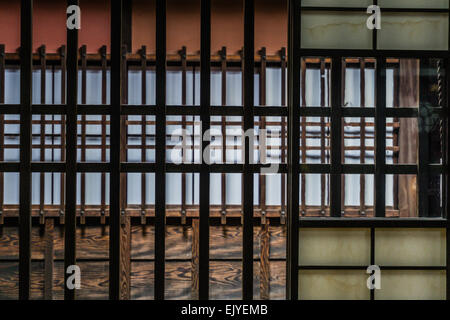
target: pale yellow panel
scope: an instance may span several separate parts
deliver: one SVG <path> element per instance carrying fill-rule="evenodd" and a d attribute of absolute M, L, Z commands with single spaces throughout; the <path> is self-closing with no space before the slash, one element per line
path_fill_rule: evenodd
<path fill-rule="evenodd" d="M 381 29 L 378 33 L 378 49 L 403 50 L 448 50 L 448 14 L 431 14 L 403 13 L 399 14 L 387 13 L 383 13 L 381 20 Z"/>
<path fill-rule="evenodd" d="M 445 266 L 446 262 L 446 234 L 445 229 L 415 228 L 401 229 L 375 229 L 375 264 L 382 266 Z"/>
<path fill-rule="evenodd" d="M 367 7 L 373 4 L 373 0 L 337 0 L 339 1 L 333 0 L 302 0 L 302 6 L 327 7 Z"/>
<path fill-rule="evenodd" d="M 302 48 L 309 48 L 350 49 L 370 49 L 372 45 L 372 32 L 366 26 L 367 15 L 360 12 L 305 12 L 302 15 Z"/>
<path fill-rule="evenodd" d="M 375 291 L 375 299 L 380 300 L 442 300 L 446 299 L 446 275 L 445 271 L 419 270 L 397 270 L 393 271 L 381 271 L 381 289 Z"/>
<path fill-rule="evenodd" d="M 378 3 L 381 8 L 439 8 L 449 8 L 449 0 L 378 0 Z"/>
<path fill-rule="evenodd" d="M 369 276 L 364 270 L 301 270 L 299 273 L 299 300 L 366 300 L 370 299 L 370 291 L 367 287 L 367 280 Z"/>
<path fill-rule="evenodd" d="M 335 229 L 325 228 L 301 228 L 299 232 L 299 265 L 306 265 L 351 266 L 366 266 L 370 265 L 370 229 L 346 228 Z"/>

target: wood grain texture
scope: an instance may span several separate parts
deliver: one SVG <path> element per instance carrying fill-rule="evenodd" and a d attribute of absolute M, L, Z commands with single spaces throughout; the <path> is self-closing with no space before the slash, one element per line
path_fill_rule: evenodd
<path fill-rule="evenodd" d="M 192 222 L 193 235 L 192 238 L 193 239 L 192 244 L 192 253 L 191 266 L 192 270 L 191 295 L 192 299 L 198 300 L 199 296 L 199 220 L 195 218 Z"/>
<path fill-rule="evenodd" d="M 270 263 L 269 258 L 269 248 L 270 250 L 269 243 L 270 239 L 269 226 L 268 224 L 261 226 L 260 247 L 260 253 L 261 251 L 260 258 L 260 298 L 263 300 L 269 300 Z"/>
<path fill-rule="evenodd" d="M 54 220 L 50 218 L 45 220 L 45 241 L 44 239 L 45 244 L 44 265 L 44 296 L 45 300 L 53 300 L 53 284 L 54 262 Z"/>
<path fill-rule="evenodd" d="M 124 222 L 125 224 L 121 226 L 121 259 L 120 270 L 121 274 L 120 287 L 120 300 L 130 300 L 130 286 L 131 278 L 130 280 L 131 268 L 130 254 L 131 250 L 131 224 L 130 217 L 124 217 Z"/>

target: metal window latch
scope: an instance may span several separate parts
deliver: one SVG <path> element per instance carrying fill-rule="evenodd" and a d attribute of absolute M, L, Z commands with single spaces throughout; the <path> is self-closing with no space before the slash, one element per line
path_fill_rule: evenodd
<path fill-rule="evenodd" d="M 83 210 L 81 210 L 80 215 L 80 225 L 85 225 L 86 221 L 85 215 L 85 211 Z"/>
<path fill-rule="evenodd" d="M 286 223 L 286 213 L 283 209 L 283 211 L 281 211 L 280 218 L 280 224 L 285 225 Z"/>
<path fill-rule="evenodd" d="M 146 225 L 147 220 L 146 217 L 146 212 L 145 210 L 141 210 L 141 225 Z"/>
<path fill-rule="evenodd" d="M 0 225 L 3 225 L 4 223 L 4 219 L 3 212 L 4 211 L 0 210 Z"/>
<path fill-rule="evenodd" d="M 267 223 L 266 218 L 266 211 L 262 211 L 261 214 L 261 225 L 265 225 Z"/>
<path fill-rule="evenodd" d="M 301 213 L 302 216 L 306 216 L 306 211 L 304 210 L 302 210 Z"/>
<path fill-rule="evenodd" d="M 227 221 L 226 212 L 226 210 L 222 210 L 221 213 L 221 223 L 222 225 L 226 225 Z"/>
<path fill-rule="evenodd" d="M 39 215 L 39 220 L 41 225 L 44 225 L 45 223 L 45 214 L 44 210 L 40 210 Z"/>
<path fill-rule="evenodd" d="M 325 210 L 323 208 L 320 213 L 322 215 L 320 216 L 325 216 L 326 214 Z"/>
<path fill-rule="evenodd" d="M 366 214 L 365 210 L 361 210 L 360 213 L 361 216 L 366 216 Z"/>
<path fill-rule="evenodd" d="M 186 210 L 183 209 L 181 212 L 181 224 L 184 225 L 186 224 Z"/>
<path fill-rule="evenodd" d="M 106 222 L 106 217 L 105 210 L 101 210 L 100 224 L 101 223 L 103 226 Z"/>
<path fill-rule="evenodd" d="M 60 210 L 59 213 L 59 220 L 61 225 L 64 225 L 65 223 L 65 215 L 63 210 Z"/>

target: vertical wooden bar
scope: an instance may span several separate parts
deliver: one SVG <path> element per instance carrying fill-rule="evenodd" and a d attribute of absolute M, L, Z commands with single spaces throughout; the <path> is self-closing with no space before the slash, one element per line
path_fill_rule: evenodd
<path fill-rule="evenodd" d="M 28 300 L 30 296 L 31 251 L 31 181 L 32 125 L 32 50 L 33 0 L 21 0 L 21 28 L 20 67 L 20 101 L 21 105 L 20 118 L 20 168 L 19 223 L 19 300 Z"/>
<path fill-rule="evenodd" d="M 320 121 L 320 153 L 321 163 L 324 164 L 326 163 L 326 125 L 325 118 L 321 116 Z M 325 83 L 326 79 L 325 72 L 325 62 L 324 58 L 321 58 L 320 63 L 320 72 L 321 78 L 320 82 L 321 90 L 321 107 L 325 107 L 326 103 L 325 98 L 326 88 Z M 326 175 L 321 173 L 321 215 L 325 216 L 326 185 Z"/>
<path fill-rule="evenodd" d="M 399 128 L 395 126 L 399 122 L 399 118 L 394 118 L 393 137 L 393 144 L 394 148 L 393 157 L 393 164 L 398 164 L 399 160 L 399 151 L 394 149 L 399 146 Z M 394 68 L 394 86 L 393 90 L 394 94 L 394 108 L 398 108 L 400 105 L 399 100 L 400 96 L 399 91 L 399 67 Z M 394 175 L 393 180 L 393 188 L 394 192 L 393 201 L 393 209 L 398 210 L 399 196 L 399 179 L 398 175 Z"/>
<path fill-rule="evenodd" d="M 127 206 L 127 173 L 119 173 L 120 177 L 120 186 L 119 190 L 120 194 L 120 215 L 121 219 L 120 228 L 121 246 L 120 257 L 121 261 L 120 270 L 120 299 L 125 300 L 130 300 L 131 268 L 131 221 L 125 210 Z M 123 45 L 121 57 L 122 61 L 121 65 L 122 71 L 121 76 L 122 104 L 128 104 L 128 81 L 127 50 L 126 45 Z M 128 131 L 127 122 L 128 116 L 120 116 L 120 129 L 121 133 L 120 138 L 120 163 L 127 162 L 127 145 Z"/>
<path fill-rule="evenodd" d="M 254 183 L 251 159 L 253 158 L 253 154 L 254 146 L 251 138 L 247 138 L 243 143 L 243 148 L 245 153 L 243 179 L 244 183 L 243 192 L 244 192 L 243 203 L 244 207 L 243 240 L 243 272 L 242 295 L 242 300 L 253 300 L 253 217 Z M 254 106 L 254 27 L 254 0 L 244 0 L 244 81 L 244 132 L 253 131 L 254 123 L 254 114 L 253 110 Z"/>
<path fill-rule="evenodd" d="M 342 59 L 339 57 L 332 58 L 331 85 L 332 112 L 331 113 L 331 169 L 332 171 L 330 179 L 331 180 L 330 187 L 330 212 L 332 217 L 341 217 L 342 201 L 342 175 L 341 177 L 342 169 L 342 115 Z"/>
<path fill-rule="evenodd" d="M 306 122 L 307 118 L 303 116 L 300 120 L 301 126 L 300 125 L 301 131 L 301 140 L 300 144 L 301 156 L 301 163 L 304 164 L 307 162 L 306 155 L 307 150 L 306 141 L 306 129 L 307 131 Z M 301 59 L 301 107 L 306 107 L 306 63 L 305 59 Z M 306 178 L 305 174 L 301 174 L 301 189 L 300 210 L 302 216 L 306 215 Z"/>
<path fill-rule="evenodd" d="M 386 63 L 385 59 L 381 57 L 377 57 L 376 68 L 376 101 L 375 134 L 376 135 L 375 148 L 375 217 L 385 217 L 385 200 L 386 178 L 385 174 L 386 152 L 386 82 Z"/>
<path fill-rule="evenodd" d="M 0 43 L 0 104 L 5 104 L 5 45 Z M 5 118 L 3 114 L 0 114 L 0 162 L 4 162 L 4 137 L 5 121 L 4 123 Z M 3 224 L 3 220 L 4 182 L 4 173 L 0 171 L 0 224 Z"/>
<path fill-rule="evenodd" d="M 288 300 L 298 300 L 298 248 L 299 204 L 299 172 L 298 168 L 299 160 L 299 151 L 300 135 L 298 130 L 300 123 L 300 96 L 298 93 L 300 86 L 301 60 L 301 0 L 289 0 L 288 9 L 289 20 L 288 25 L 288 105 L 289 112 L 288 123 L 288 191 L 287 199 L 288 207 L 287 242 L 287 273 L 286 296 Z"/>
<path fill-rule="evenodd" d="M 81 104 L 86 104 L 87 100 L 87 61 L 86 57 L 87 53 L 87 48 L 85 44 L 80 48 L 81 68 Z M 80 174 L 80 200 L 81 204 L 80 209 L 80 224 L 83 225 L 85 224 L 85 209 L 86 187 L 86 173 L 82 172 Z M 86 115 L 82 114 L 81 117 L 81 153 L 81 162 L 86 162 Z"/>
<path fill-rule="evenodd" d="M 156 162 L 155 185 L 159 187 L 155 189 L 155 290 L 155 300 L 164 300 L 165 272 L 165 203 L 166 199 L 165 194 L 165 182 L 166 176 L 165 172 L 166 152 L 166 59 L 166 0 L 157 0 L 156 5 Z"/>
<path fill-rule="evenodd" d="M 210 186 L 210 177 L 209 166 L 203 158 L 201 167 L 200 178 L 200 207 L 199 230 L 199 300 L 205 300 L 209 299 L 209 234 Z M 211 0 L 201 0 L 201 39 L 200 62 L 201 71 L 200 78 L 200 86 L 201 95 L 200 100 L 202 137 L 210 128 L 210 115 L 211 93 Z M 204 139 L 202 143 L 202 150 L 205 150 L 210 143 Z"/>
<path fill-rule="evenodd" d="M 270 235 L 269 228 L 270 220 L 265 225 L 261 226 L 261 231 L 260 250 L 261 248 L 260 257 L 260 296 L 261 300 L 270 300 L 270 263 L 269 259 L 270 247 Z"/>
<path fill-rule="evenodd" d="M 192 221 L 192 250 L 191 267 L 192 271 L 191 282 L 191 299 L 195 300 L 199 299 L 199 221 L 196 217 Z"/>
<path fill-rule="evenodd" d="M 122 79 L 122 0 L 111 1 L 111 91 L 110 140 L 110 235 L 109 256 L 110 260 L 109 267 L 109 298 L 112 300 L 120 300 L 120 282 L 121 278 L 120 274 L 121 254 L 121 187 L 120 171 L 121 149 L 121 117 L 120 112 L 122 100 Z"/>
<path fill-rule="evenodd" d="M 41 87 L 40 94 L 40 104 L 46 104 L 46 53 L 45 44 L 38 49 L 40 61 L 40 83 Z M 45 161 L 45 147 L 46 125 L 46 115 L 41 115 L 40 118 L 40 161 L 43 162 Z M 40 224 L 44 224 L 44 214 L 45 180 L 45 173 L 40 171 L 40 199 L 39 204 Z"/>
<path fill-rule="evenodd" d="M 366 146 L 366 122 L 363 116 L 360 123 L 360 160 L 361 164 L 365 164 Z M 364 58 L 360 58 L 360 94 L 361 108 L 364 108 L 366 103 L 365 94 L 365 62 Z M 360 215 L 365 216 L 365 175 L 361 173 L 360 178 Z"/>
<path fill-rule="evenodd" d="M 341 81 L 340 87 L 342 96 L 341 97 L 341 102 L 340 107 L 343 107 L 345 103 L 346 77 L 347 68 L 346 59 L 344 58 L 340 60 L 342 64 L 341 71 L 342 73 L 340 77 Z M 346 121 L 345 117 L 340 117 L 341 129 L 340 144 L 341 142 L 341 150 L 340 157 L 341 163 L 345 163 L 345 155 L 346 157 L 345 148 L 345 133 Z M 340 190 L 341 198 L 341 208 L 340 212 L 341 216 L 345 214 L 345 198 L 346 176 L 343 174 L 341 174 L 341 192 Z"/>
<path fill-rule="evenodd" d="M 186 104 L 186 100 L 187 90 L 186 86 L 187 84 L 186 80 L 187 68 L 186 51 L 186 47 L 183 46 L 180 52 L 182 77 L 182 105 L 185 106 Z M 186 224 L 186 173 L 182 171 L 182 181 L 181 190 L 182 194 L 181 213 L 181 222 L 183 225 Z M 187 159 L 187 154 L 186 139 L 187 137 L 185 133 L 186 131 L 186 116 L 182 114 L 182 122 L 181 120 L 182 128 L 182 163 L 185 164 Z"/>
<path fill-rule="evenodd" d="M 64 259 L 64 267 L 66 271 L 69 266 L 76 264 L 76 207 L 77 177 L 76 173 L 77 157 L 77 115 L 78 93 L 78 29 L 67 29 L 67 123 L 66 146 L 66 179 L 65 198 L 66 204 L 65 211 L 65 236 Z M 65 286 L 64 297 L 67 301 L 75 299 L 75 291 Z M 78 0 L 67 0 L 68 6 L 73 5 L 78 5 Z M 70 275 L 65 272 L 65 284 Z"/>
<path fill-rule="evenodd" d="M 430 150 L 429 145 L 430 141 L 428 128 L 430 126 L 428 117 L 427 104 L 427 98 L 429 85 L 429 81 L 427 72 L 430 66 L 425 59 L 420 59 L 419 78 L 419 117 L 418 121 L 419 125 L 419 135 L 418 158 L 418 180 L 417 184 L 418 188 L 418 213 L 419 217 L 427 217 L 430 215 L 429 208 L 428 188 L 430 179 L 428 166 L 430 162 L 429 156 Z"/>
<path fill-rule="evenodd" d="M 264 46 L 260 51 L 260 76 L 259 80 L 260 96 L 260 106 L 266 106 L 266 69 L 267 65 L 266 56 L 266 49 Z M 261 213 L 261 225 L 266 223 L 266 176 L 260 173 L 259 176 L 259 206 Z M 261 130 L 266 130 L 266 117 L 262 116 L 259 119 L 259 144 L 260 163 L 265 165 L 267 158 L 266 160 L 267 152 L 267 147 L 266 143 L 267 133 L 263 135 Z"/>
<path fill-rule="evenodd" d="M 141 54 L 141 104 L 146 105 L 147 98 L 146 85 L 147 63 L 146 50 L 146 46 L 142 46 L 140 54 Z M 147 146 L 147 130 L 146 132 L 147 124 L 147 116 L 143 115 L 141 118 L 141 160 L 144 164 L 147 160 L 146 158 Z M 146 173 L 141 173 L 141 222 L 146 225 Z"/>
<path fill-rule="evenodd" d="M 286 60 L 286 48 L 282 48 L 280 53 L 281 63 L 281 106 L 286 106 L 286 65 L 287 67 Z M 283 222 L 286 212 L 286 174 L 282 173 L 281 176 L 281 203 L 280 222 Z M 287 125 L 285 117 L 281 117 L 281 163 L 286 163 L 286 125 Z"/>
<path fill-rule="evenodd" d="M 61 90 L 61 104 L 66 104 L 66 70 L 67 72 L 66 63 L 66 58 L 67 52 L 66 45 L 63 45 L 60 49 L 61 76 L 61 84 L 60 82 Z M 65 174 L 61 172 L 60 179 L 60 223 L 64 224 L 65 217 L 64 216 L 66 199 L 65 198 Z M 66 163 L 66 115 L 62 115 L 61 118 L 61 161 Z"/>
<path fill-rule="evenodd" d="M 102 77 L 102 104 L 105 105 L 107 104 L 107 46 L 102 46 L 100 50 L 101 59 Z M 102 115 L 101 118 L 101 162 L 106 162 L 107 141 L 106 137 L 107 133 L 107 127 L 106 125 L 107 119 L 106 115 Z M 106 173 L 102 171 L 101 176 L 101 224 L 105 224 L 106 220 Z"/>
<path fill-rule="evenodd" d="M 219 53 L 221 58 L 221 102 L 222 106 L 226 106 L 227 102 L 227 77 L 226 79 L 227 71 L 227 52 L 226 47 L 222 47 L 222 49 Z M 221 173 L 221 224 L 225 225 L 226 223 L 226 173 Z M 221 120 L 222 148 L 222 163 L 227 163 L 227 158 L 226 156 L 227 152 L 227 148 L 226 121 L 226 117 L 222 115 Z"/>
<path fill-rule="evenodd" d="M 45 242 L 44 263 L 44 300 L 53 300 L 53 281 L 54 259 L 54 218 L 50 218 L 45 220 L 45 237 L 44 244 Z"/>

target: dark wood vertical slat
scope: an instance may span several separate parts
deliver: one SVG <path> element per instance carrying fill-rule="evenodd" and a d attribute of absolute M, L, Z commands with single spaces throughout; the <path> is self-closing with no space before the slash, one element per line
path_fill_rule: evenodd
<path fill-rule="evenodd" d="M 342 160 L 342 116 L 341 118 L 342 110 L 342 58 L 332 58 L 331 83 L 331 99 L 332 103 L 331 108 L 332 108 L 331 117 L 331 162 L 332 172 L 330 179 L 330 211 L 332 217 L 340 217 L 342 208 L 342 178 L 341 174 Z"/>
<path fill-rule="evenodd" d="M 40 104 L 46 104 L 46 49 L 44 44 L 38 50 L 40 61 L 40 83 L 41 87 L 40 94 Z M 44 224 L 44 210 L 45 188 L 45 173 L 41 172 L 39 176 L 40 188 L 39 215 L 40 213 L 40 224 Z M 46 127 L 45 123 L 46 119 L 46 115 L 41 115 L 40 118 L 40 161 L 45 162 L 45 145 Z"/>
<path fill-rule="evenodd" d="M 199 300 L 205 300 L 209 299 L 209 235 L 210 177 L 209 166 L 203 158 L 201 167 L 200 178 L 200 198 L 199 241 Z M 201 39 L 200 62 L 201 71 L 200 78 L 200 86 L 201 95 L 200 99 L 202 136 L 210 129 L 210 115 L 211 93 L 211 65 L 210 61 L 211 57 L 211 0 L 201 0 Z M 202 143 L 202 151 L 208 147 L 209 142 L 205 140 Z"/>
<path fill-rule="evenodd" d="M 267 66 L 266 49 L 264 46 L 260 51 L 260 79 L 259 77 L 260 106 L 266 106 L 266 68 Z M 264 136 L 261 130 L 266 130 L 266 117 L 262 116 L 259 119 L 259 145 L 260 163 L 265 165 L 267 158 L 267 147 L 266 142 L 267 132 Z M 261 213 L 261 224 L 266 224 L 266 176 L 262 174 L 259 174 L 259 205 Z"/>
<path fill-rule="evenodd" d="M 306 129 L 307 131 L 306 122 L 306 117 L 301 117 L 300 123 L 301 133 L 300 145 L 301 157 L 301 163 L 304 164 L 307 162 L 306 155 L 307 146 L 306 145 Z M 306 63 L 305 59 L 301 59 L 301 64 L 301 107 L 306 107 Z M 301 187 L 300 210 L 302 216 L 306 214 L 306 178 L 305 174 L 301 174 Z"/>
<path fill-rule="evenodd" d="M 147 100 L 146 83 L 147 65 L 146 46 L 142 46 L 140 53 L 141 57 L 141 104 L 145 105 Z M 147 148 L 147 130 L 146 132 L 147 124 L 147 116 L 143 115 L 141 118 L 141 160 L 144 164 L 147 160 L 146 156 Z M 146 174 L 141 172 L 141 220 L 142 224 L 146 224 Z"/>
<path fill-rule="evenodd" d="M 394 96 L 393 107 L 397 109 L 400 105 L 399 101 L 400 97 L 399 84 L 399 66 L 394 69 L 394 75 L 393 88 Z M 398 175 L 394 175 L 393 178 L 393 209 L 398 210 L 399 196 L 399 179 Z M 394 118 L 393 139 L 393 146 L 398 148 L 399 144 L 399 128 L 395 128 L 395 124 L 399 122 L 399 118 Z M 393 164 L 399 164 L 399 152 L 394 149 L 393 158 Z"/>
<path fill-rule="evenodd" d="M 186 47 L 183 46 L 180 52 L 181 63 L 182 79 L 182 105 L 184 106 L 186 105 L 187 87 L 186 89 L 187 83 L 186 79 L 187 71 L 187 61 L 186 57 L 187 53 L 186 51 Z M 186 174 L 184 171 L 182 174 L 181 198 L 181 222 L 183 225 L 186 224 Z M 182 150 L 181 148 L 182 156 L 182 164 L 186 163 L 187 157 L 186 138 L 185 134 L 186 130 L 186 117 L 184 114 L 181 121 L 182 129 Z"/>
<path fill-rule="evenodd" d="M 281 64 L 281 106 L 286 106 L 286 65 L 287 67 L 286 60 L 286 48 L 283 47 L 280 52 Z M 281 120 L 281 163 L 286 163 L 286 129 L 287 124 L 286 121 L 286 117 L 282 117 Z M 281 174 L 281 208 L 280 217 L 284 217 L 286 212 L 286 174 Z M 284 218 L 280 219 L 283 220 Z"/>
<path fill-rule="evenodd" d="M 418 180 L 417 184 L 418 188 L 418 213 L 419 217 L 427 217 L 430 215 L 429 208 L 429 200 L 428 196 L 429 192 L 429 184 L 430 178 L 428 168 L 430 160 L 430 150 L 429 146 L 430 142 L 429 130 L 430 126 L 429 122 L 432 121 L 429 117 L 427 108 L 429 86 L 429 76 L 427 72 L 430 66 L 426 59 L 420 59 L 419 76 L 419 117 L 418 121 L 419 127 L 418 137 L 419 135 L 418 156 Z"/>
<path fill-rule="evenodd" d="M 288 126 L 288 202 L 287 249 L 287 274 L 286 297 L 290 300 L 298 300 L 298 253 L 299 199 L 299 174 L 298 165 L 300 160 L 299 153 L 300 134 L 298 129 L 300 124 L 300 97 L 299 93 L 300 83 L 301 61 L 301 0 L 289 0 L 288 9 L 289 20 L 288 25 L 288 106 L 289 111 Z"/>
<path fill-rule="evenodd" d="M 226 100 L 227 90 L 227 84 L 226 80 L 227 70 L 227 52 L 226 47 L 222 47 L 222 49 L 219 53 L 221 58 L 221 102 L 222 106 L 226 106 L 227 102 Z M 226 173 L 221 173 L 221 222 L 224 226 L 226 223 Z M 222 163 L 226 164 L 227 160 L 226 154 L 227 149 L 226 148 L 227 143 L 226 142 L 227 138 L 226 133 L 226 117 L 222 115 L 221 120 L 222 148 Z"/>
<path fill-rule="evenodd" d="M 366 122 L 363 116 L 360 123 L 360 160 L 361 164 L 365 164 L 366 150 Z M 365 90 L 365 61 L 362 57 L 360 60 L 360 94 L 361 108 L 364 108 L 366 103 Z M 360 178 L 360 214 L 364 216 L 365 214 L 365 175 L 361 173 Z"/>
<path fill-rule="evenodd" d="M 375 186 L 374 184 L 375 192 L 375 217 L 385 217 L 385 201 L 386 179 L 385 173 L 386 161 L 386 81 L 386 69 L 385 67 L 386 63 L 384 58 L 378 56 L 376 64 L 376 101 L 375 134 L 376 138 L 375 143 Z"/>
<path fill-rule="evenodd" d="M 85 44 L 80 48 L 81 68 L 81 104 L 86 104 L 87 100 L 87 52 L 87 48 Z M 86 188 L 86 173 L 82 172 L 80 174 L 80 200 L 81 204 L 80 209 L 80 224 L 83 225 L 85 224 L 85 210 Z M 86 162 L 86 115 L 82 114 L 81 117 L 81 144 L 80 146 L 81 150 L 80 154 L 81 162 Z"/>
<path fill-rule="evenodd" d="M 44 260 L 44 300 L 53 300 L 53 281 L 54 259 L 54 218 L 50 218 L 45 220 L 45 237 L 44 241 L 45 245 Z"/>
<path fill-rule="evenodd" d="M 120 242 L 121 248 L 121 263 L 120 268 L 121 272 L 120 289 L 120 300 L 130 300 L 131 294 L 131 262 L 130 258 L 131 250 L 131 221 L 130 217 L 123 217 L 123 223 L 121 227 L 121 238 Z"/>
<path fill-rule="evenodd" d="M 77 189 L 76 185 L 77 181 L 76 177 L 77 151 L 77 115 L 78 93 L 78 29 L 69 30 L 69 28 L 67 31 L 67 121 L 66 147 L 66 179 L 65 198 L 66 202 L 65 213 L 65 235 L 64 262 L 65 271 L 70 266 L 76 264 L 76 195 Z M 64 297 L 67 301 L 75 299 L 75 291 L 65 286 Z M 78 5 L 78 0 L 68 0 L 67 5 Z M 70 275 L 65 273 L 65 284 Z"/>
<path fill-rule="evenodd" d="M 61 89 L 61 104 L 66 104 L 66 70 L 67 72 L 66 63 L 67 48 L 64 44 L 60 49 L 61 76 L 61 81 L 60 85 Z M 60 223 L 64 224 L 65 217 L 64 216 L 66 199 L 65 198 L 65 174 L 61 172 L 60 179 Z M 66 162 L 66 115 L 62 115 L 61 118 L 61 161 Z"/>
<path fill-rule="evenodd" d="M 245 139 L 243 148 L 245 152 L 243 179 L 244 183 L 243 191 L 244 193 L 243 201 L 244 209 L 243 234 L 243 267 L 242 300 L 253 300 L 253 215 L 254 185 L 253 172 L 250 161 L 253 157 L 252 153 L 254 148 L 252 139 Z M 254 0 L 244 0 L 244 100 L 244 132 L 248 132 L 248 130 L 253 130 L 254 124 L 254 114 L 253 110 L 254 106 L 254 45 L 254 11 L 255 7 Z"/>
<path fill-rule="evenodd" d="M 326 127 L 325 118 L 321 116 L 320 121 L 320 131 L 321 137 L 320 148 L 320 153 L 321 163 L 324 164 L 326 163 L 326 152 L 325 148 L 326 142 L 326 131 L 325 133 Z M 321 78 L 320 82 L 321 90 L 321 107 L 325 107 L 326 103 L 325 98 L 326 88 L 325 84 L 326 79 L 325 72 L 325 60 L 321 57 L 320 68 L 320 72 Z M 321 173 L 321 215 L 325 215 L 326 191 L 326 175 Z"/>
<path fill-rule="evenodd" d="M 270 233 L 269 227 L 270 221 L 267 221 L 267 223 L 261 226 L 260 255 L 260 296 L 261 300 L 270 300 L 270 263 L 269 259 L 270 247 Z"/>
<path fill-rule="evenodd" d="M 111 91 L 110 140 L 110 221 L 109 268 L 109 298 L 112 300 L 120 300 L 120 284 L 121 276 L 120 272 L 121 254 L 121 195 L 120 191 L 121 187 L 120 171 L 121 149 L 121 119 L 120 112 L 122 100 L 122 79 L 122 0 L 111 1 Z"/>
<path fill-rule="evenodd" d="M 133 0 L 123 0 L 123 6 L 122 17 L 123 21 L 122 34 L 122 43 L 126 46 L 127 50 L 127 52 L 132 52 L 132 4 Z"/>
<path fill-rule="evenodd" d="M 107 46 L 102 46 L 100 50 L 101 61 L 102 79 L 102 104 L 105 105 L 107 104 Z M 101 118 L 101 162 L 106 162 L 107 142 L 106 136 L 107 134 L 107 127 L 106 125 L 107 119 L 106 115 L 102 115 Z M 106 173 L 102 171 L 101 176 L 101 224 L 105 224 L 106 220 Z"/>
<path fill-rule="evenodd" d="M 120 250 L 120 300 L 130 300 L 131 276 L 131 255 L 131 231 L 130 218 L 127 214 L 125 209 L 127 206 L 127 173 L 119 173 L 120 177 L 120 186 L 119 190 L 120 198 L 120 217 L 121 221 L 120 230 L 120 242 L 121 246 Z M 127 54 L 127 50 L 126 45 L 123 45 L 121 57 L 122 61 L 121 66 L 122 71 L 121 74 L 122 104 L 128 104 L 128 77 Z M 121 133 L 120 138 L 120 163 L 127 162 L 127 148 L 128 131 L 127 122 L 128 116 L 120 116 L 120 129 Z"/>
<path fill-rule="evenodd" d="M 192 271 L 191 280 L 191 299 L 199 299 L 199 220 L 195 218 L 192 221 L 192 250 L 191 267 Z"/>
<path fill-rule="evenodd" d="M 0 43 L 0 104 L 5 104 L 5 45 Z M 0 162 L 4 162 L 4 139 L 5 119 L 3 114 L 0 114 Z M 4 187 L 4 173 L 0 171 L 0 224 L 3 224 L 3 219 Z"/>
<path fill-rule="evenodd" d="M 157 0 L 156 5 L 156 161 L 155 184 L 158 188 L 155 188 L 155 285 L 155 300 L 164 300 L 165 272 L 165 203 L 166 199 L 165 194 L 166 178 L 165 169 L 166 155 L 165 157 L 166 133 L 166 0 Z"/>
<path fill-rule="evenodd" d="M 20 190 L 19 201 L 20 201 L 19 210 L 19 300 L 28 300 L 30 297 L 30 282 L 31 260 L 31 159 L 32 135 L 31 137 L 32 112 L 31 108 L 32 102 L 32 50 L 33 0 L 21 0 L 21 38 L 20 57 L 21 61 L 20 68 L 20 101 L 21 105 L 20 118 Z"/>
<path fill-rule="evenodd" d="M 341 59 L 342 66 L 340 70 L 342 73 L 340 77 L 341 82 L 340 87 L 340 91 L 342 95 L 341 98 L 341 104 L 338 106 L 343 107 L 346 103 L 345 99 L 346 81 L 346 76 L 347 68 L 346 59 Z M 345 133 L 346 121 L 345 117 L 341 117 L 340 124 L 341 122 L 341 131 L 340 140 L 341 148 L 340 159 L 341 163 L 345 163 L 345 155 L 346 157 L 345 148 Z M 341 216 L 345 214 L 345 193 L 346 179 L 346 175 L 341 174 L 341 187 L 340 191 L 341 199 L 341 208 L 340 212 Z"/>

